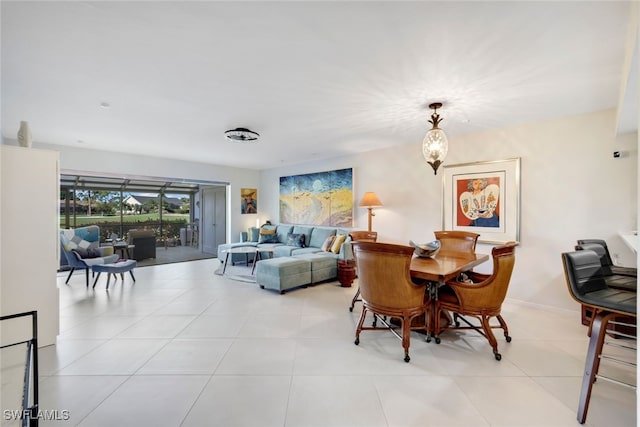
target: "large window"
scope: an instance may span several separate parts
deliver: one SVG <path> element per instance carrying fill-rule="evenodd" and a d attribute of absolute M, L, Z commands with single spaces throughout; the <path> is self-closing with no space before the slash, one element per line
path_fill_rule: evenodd
<path fill-rule="evenodd" d="M 195 197 L 199 190 L 198 184 L 159 181 L 133 180 L 124 180 L 117 178 L 80 176 L 63 174 L 61 178 L 60 193 L 60 228 L 74 228 L 92 224 L 100 226 L 102 240 L 108 239 L 114 234 L 124 239 L 130 229 L 153 229 L 159 244 L 167 239 L 180 239 L 180 228 L 185 228 L 195 221 L 193 209 Z"/>

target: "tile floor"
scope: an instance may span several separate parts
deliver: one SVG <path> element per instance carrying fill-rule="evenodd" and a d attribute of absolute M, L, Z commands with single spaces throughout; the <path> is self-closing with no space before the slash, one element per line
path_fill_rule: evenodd
<path fill-rule="evenodd" d="M 58 344 L 40 349 L 40 409 L 68 410 L 69 420 L 41 421 L 40 425 L 121 426 L 368 426 L 577 426 L 576 411 L 587 344 L 586 328 L 580 325 L 577 312 L 546 310 L 509 300 L 503 305 L 503 314 L 509 325 L 513 341 L 509 344 L 499 338 L 502 361 L 495 361 L 486 340 L 470 333 L 446 333 L 440 345 L 425 342 L 420 334 L 412 334 L 410 363 L 405 363 L 400 342 L 388 332 L 362 332 L 360 346 L 353 345 L 355 327 L 361 311 L 359 303 L 351 314 L 347 308 L 356 288 L 340 288 L 336 281 L 280 295 L 251 284 L 212 274 L 219 262 L 215 259 L 137 268 L 135 286 L 127 275 L 106 291 L 102 277 L 94 292 L 85 288 L 83 274 L 74 275 L 69 286 L 64 285 L 65 273 L 59 274 L 61 329 Z M 619 427 L 636 425 L 636 396 L 635 391 L 599 380 L 594 387 L 587 426 Z M 635 382 L 635 369 L 608 367 L 603 361 L 602 372 L 612 371 Z"/>

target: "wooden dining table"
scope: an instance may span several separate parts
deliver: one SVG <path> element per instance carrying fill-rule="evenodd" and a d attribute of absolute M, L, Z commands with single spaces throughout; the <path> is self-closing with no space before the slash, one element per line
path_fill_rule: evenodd
<path fill-rule="evenodd" d="M 410 266 L 410 276 L 414 279 L 424 280 L 428 282 L 427 291 L 432 302 L 436 301 L 438 297 L 438 289 L 448 281 L 457 277 L 460 273 L 471 270 L 472 268 L 485 262 L 490 258 L 488 254 L 452 252 L 444 252 L 440 251 L 436 256 L 427 258 L 413 256 Z M 434 323 L 432 318 L 428 322 L 426 317 L 422 321 L 414 319 L 419 322 L 426 322 L 429 329 L 428 331 L 427 342 L 430 342 L 434 332 L 431 328 Z M 448 313 L 443 311 L 443 320 L 447 323 L 452 321 Z M 427 315 L 431 316 L 434 310 L 429 310 Z M 439 338 L 435 337 L 437 342 L 439 343 Z"/>
<path fill-rule="evenodd" d="M 426 280 L 433 283 L 436 283 L 440 286 L 431 286 L 437 291 L 438 287 L 443 285 L 447 281 L 456 277 L 462 272 L 470 270 L 474 267 L 490 259 L 488 254 L 452 252 L 444 252 L 440 251 L 436 256 L 427 258 L 417 257 L 413 256 L 410 266 L 410 274 L 412 278 Z"/>

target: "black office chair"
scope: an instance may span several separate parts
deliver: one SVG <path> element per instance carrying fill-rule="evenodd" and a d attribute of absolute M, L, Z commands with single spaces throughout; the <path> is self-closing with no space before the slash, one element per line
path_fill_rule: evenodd
<path fill-rule="evenodd" d="M 562 257 L 566 282 L 570 293 L 574 300 L 591 308 L 594 314 L 590 326 L 590 337 L 586 360 L 577 416 L 578 421 L 583 425 L 586 420 L 593 383 L 599 378 L 636 389 L 635 385 L 624 382 L 598 374 L 599 366 L 602 359 L 618 362 L 630 366 L 636 367 L 636 363 L 609 355 L 603 355 L 602 350 L 606 335 L 611 334 L 622 336 L 630 339 L 635 339 L 635 335 L 630 335 L 614 330 L 606 330 L 609 323 L 620 323 L 625 320 L 630 321 L 624 325 L 630 327 L 636 328 L 636 293 L 609 287 L 604 279 L 599 257 L 595 251 L 585 249 L 574 252 L 563 253 Z M 616 347 L 636 351 L 635 347 L 622 345 L 616 345 Z M 636 359 L 634 354 L 633 361 Z"/>

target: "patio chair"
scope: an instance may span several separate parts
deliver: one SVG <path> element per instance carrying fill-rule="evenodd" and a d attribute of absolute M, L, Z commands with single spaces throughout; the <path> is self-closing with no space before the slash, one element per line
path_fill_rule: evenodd
<path fill-rule="evenodd" d="M 84 269 L 86 273 L 86 286 L 89 287 L 89 271 L 93 265 L 113 263 L 119 259 L 118 255 L 113 253 L 114 249 L 111 245 L 103 247 L 100 246 L 100 228 L 94 225 L 72 229 L 64 229 L 60 231 L 61 250 L 67 260 L 71 270 L 65 282 L 66 285 L 74 271 L 78 269 Z"/>

